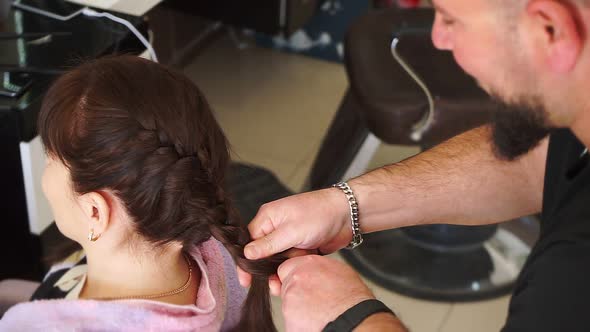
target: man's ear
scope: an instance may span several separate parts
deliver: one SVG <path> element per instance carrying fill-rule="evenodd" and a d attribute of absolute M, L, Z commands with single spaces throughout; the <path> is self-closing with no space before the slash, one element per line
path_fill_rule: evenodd
<path fill-rule="evenodd" d="M 80 205 L 81 207 L 88 225 L 88 232 L 92 231 L 95 236 L 100 236 L 106 232 L 111 224 L 111 214 L 112 210 L 111 201 L 107 196 L 106 198 L 107 193 L 95 192 L 92 192 L 81 195 L 79 199 Z"/>
<path fill-rule="evenodd" d="M 536 57 L 545 65 L 556 74 L 566 73 L 574 69 L 578 61 L 580 53 L 582 49 L 583 36 L 578 23 L 576 8 L 566 2 L 551 0 L 530 0 L 526 7 L 527 29 L 528 36 L 533 42 L 533 51 Z"/>

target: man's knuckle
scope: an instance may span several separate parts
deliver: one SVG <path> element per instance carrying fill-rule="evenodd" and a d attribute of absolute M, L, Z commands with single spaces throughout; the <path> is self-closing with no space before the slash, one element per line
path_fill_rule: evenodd
<path fill-rule="evenodd" d="M 301 272 L 299 271 L 294 271 L 291 276 L 291 282 L 290 282 L 292 286 L 297 286 L 300 282 L 302 277 L 301 276 Z"/>
<path fill-rule="evenodd" d="M 318 256 L 314 255 L 306 255 L 305 257 L 304 255 L 304 260 L 305 264 L 315 264 L 318 260 Z"/>
<path fill-rule="evenodd" d="M 274 245 L 273 241 L 269 238 L 268 237 L 264 237 L 263 240 L 263 244 L 266 250 L 269 250 L 267 251 L 272 252 L 274 249 Z"/>
<path fill-rule="evenodd" d="M 259 209 L 260 214 L 263 215 L 268 215 L 270 210 L 272 209 L 272 203 L 264 203 Z"/>

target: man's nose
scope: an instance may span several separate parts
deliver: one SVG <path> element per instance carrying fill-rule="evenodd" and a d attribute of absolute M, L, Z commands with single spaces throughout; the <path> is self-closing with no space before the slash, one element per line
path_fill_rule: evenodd
<path fill-rule="evenodd" d="M 432 40 L 435 47 L 440 50 L 453 51 L 453 45 L 451 36 L 451 32 L 449 28 L 443 24 L 439 14 L 436 14 L 431 35 Z"/>

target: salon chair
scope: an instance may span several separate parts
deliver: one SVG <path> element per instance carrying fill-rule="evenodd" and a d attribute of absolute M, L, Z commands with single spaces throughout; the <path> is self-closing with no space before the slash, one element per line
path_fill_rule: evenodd
<path fill-rule="evenodd" d="M 325 137 L 308 179 L 308 189 L 319 189 L 366 172 L 369 163 L 379 144 L 414 145 L 427 149 L 449 138 L 487 122 L 496 105 L 456 63 L 450 53 L 437 51 L 432 44 L 430 36 L 434 13 L 431 9 L 385 9 L 371 12 L 358 19 L 350 28 L 344 42 L 344 55 L 349 87 Z M 507 223 L 502 228 L 495 225 L 478 227 L 435 225 L 405 228 L 364 235 L 366 241 L 353 251 L 342 250 L 341 255 L 363 275 L 384 287 L 403 294 L 429 300 L 452 301 L 480 300 L 501 295 L 510 291 L 535 239 L 538 223 L 532 216 Z"/>

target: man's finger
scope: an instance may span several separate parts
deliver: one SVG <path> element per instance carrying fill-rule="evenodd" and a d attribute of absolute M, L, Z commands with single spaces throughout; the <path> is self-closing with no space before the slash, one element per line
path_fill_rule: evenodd
<path fill-rule="evenodd" d="M 298 257 L 308 255 L 316 255 L 319 253 L 318 250 L 309 250 L 303 249 L 293 248 L 284 252 L 284 255 L 290 258 Z"/>
<path fill-rule="evenodd" d="M 272 233 L 276 229 L 273 222 L 266 212 L 266 208 L 264 204 L 259 210 L 256 215 L 251 221 L 248 225 L 248 229 L 253 240 L 254 239 L 258 239 L 263 237 L 268 234 Z"/>
<path fill-rule="evenodd" d="M 291 273 L 294 270 L 299 266 L 304 263 L 309 255 L 304 255 L 306 256 L 302 256 L 291 258 L 282 263 L 279 267 L 277 271 L 277 274 L 281 282 L 284 283 Z"/>
<path fill-rule="evenodd" d="M 291 248 L 298 244 L 298 243 L 293 232 L 284 227 L 275 230 L 269 234 L 250 243 L 244 248 L 244 255 L 251 260 L 265 258 Z"/>
<path fill-rule="evenodd" d="M 281 283 L 277 275 L 272 275 L 274 276 L 269 277 L 269 286 L 271 294 L 275 296 L 280 296 L 281 292 Z"/>
<path fill-rule="evenodd" d="M 245 288 L 250 287 L 252 279 L 252 276 L 248 273 L 244 271 L 239 267 L 237 267 L 237 273 L 240 285 Z"/>

